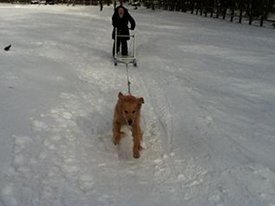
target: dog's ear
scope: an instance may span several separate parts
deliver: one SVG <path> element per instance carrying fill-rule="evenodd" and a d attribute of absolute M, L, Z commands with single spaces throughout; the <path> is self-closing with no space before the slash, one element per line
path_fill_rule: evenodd
<path fill-rule="evenodd" d="M 141 97 L 138 99 L 139 103 L 140 104 L 144 104 L 144 99 L 145 98 Z"/>
<path fill-rule="evenodd" d="M 124 95 L 120 92 L 119 91 L 118 98 L 121 100 L 122 99 Z"/>

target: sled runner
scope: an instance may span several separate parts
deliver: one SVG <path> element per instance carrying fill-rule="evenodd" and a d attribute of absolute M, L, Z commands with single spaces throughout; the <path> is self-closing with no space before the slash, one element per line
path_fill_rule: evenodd
<path fill-rule="evenodd" d="M 132 64 L 135 66 L 137 66 L 136 55 L 136 43 L 135 32 L 131 32 L 130 35 L 122 35 L 118 34 L 118 32 L 116 28 L 115 31 L 114 50 L 114 64 L 116 67 L 118 63 L 131 64 Z M 126 55 L 122 53 L 122 49 L 119 47 L 124 46 L 120 44 L 122 44 L 123 38 L 128 39 L 130 40 L 123 40 L 126 41 L 128 49 L 127 48 L 128 53 Z"/>

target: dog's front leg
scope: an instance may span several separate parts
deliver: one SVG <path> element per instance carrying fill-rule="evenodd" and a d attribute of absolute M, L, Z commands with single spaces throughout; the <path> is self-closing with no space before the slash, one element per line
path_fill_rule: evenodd
<path fill-rule="evenodd" d="M 133 150 L 133 157 L 135 158 L 139 158 L 140 156 L 140 152 L 142 148 L 141 145 L 142 136 L 141 129 L 139 125 L 134 125 L 133 128 L 133 143 L 134 141 Z"/>
<path fill-rule="evenodd" d="M 120 123 L 115 121 L 114 123 L 113 121 L 113 142 L 116 146 L 117 145 L 120 143 L 121 138 L 121 134 L 120 129 L 121 131 L 121 125 Z"/>

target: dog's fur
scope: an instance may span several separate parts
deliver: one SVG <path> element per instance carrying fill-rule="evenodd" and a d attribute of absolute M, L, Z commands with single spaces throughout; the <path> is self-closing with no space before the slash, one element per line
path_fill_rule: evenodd
<path fill-rule="evenodd" d="M 124 95 L 120 92 L 118 95 L 118 99 L 117 103 L 115 107 L 113 123 L 113 141 L 115 145 L 119 144 L 122 136 L 124 132 L 121 132 L 121 128 L 124 124 L 131 128 L 134 143 L 133 148 L 133 157 L 135 158 L 139 158 L 140 156 L 140 150 L 143 148 L 141 147 L 142 135 L 143 135 L 140 126 L 140 113 L 141 107 L 144 102 L 144 101 L 143 97 L 138 98 L 134 96 L 130 95 Z"/>

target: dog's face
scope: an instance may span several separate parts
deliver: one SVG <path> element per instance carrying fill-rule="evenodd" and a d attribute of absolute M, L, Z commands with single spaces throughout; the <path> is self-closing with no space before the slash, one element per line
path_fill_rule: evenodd
<path fill-rule="evenodd" d="M 120 92 L 118 95 L 119 100 L 119 104 L 120 110 L 127 124 L 131 126 L 132 125 L 134 124 L 135 120 L 140 113 L 140 111 L 141 107 L 144 102 L 144 101 L 143 97 L 137 98 L 131 95 L 124 95 Z"/>

